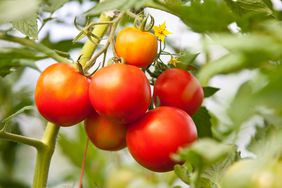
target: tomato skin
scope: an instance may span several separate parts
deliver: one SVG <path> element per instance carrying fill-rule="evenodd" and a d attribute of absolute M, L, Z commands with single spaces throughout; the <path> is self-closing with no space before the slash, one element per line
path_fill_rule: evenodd
<path fill-rule="evenodd" d="M 172 107 L 166 107 L 162 106 L 164 107 L 159 107 L 151 111 L 147 112 L 145 116 L 132 124 L 128 128 L 126 138 L 128 148 L 130 152 L 137 162 L 146 168 L 158 172 L 162 172 L 171 171 L 176 163 L 171 160 L 170 156 L 174 153 L 181 147 L 188 146 L 197 139 L 197 132 L 196 127 L 193 121 L 187 113 L 180 109 Z"/>
<path fill-rule="evenodd" d="M 151 33 L 142 31 L 132 27 L 129 27 L 124 29 L 119 32 L 116 39 L 115 48 L 116 52 L 119 57 L 123 57 L 126 63 L 132 65 L 140 67 L 146 67 L 150 65 L 154 60 L 157 54 L 158 45 L 157 40 L 157 38 Z"/>
<path fill-rule="evenodd" d="M 95 111 L 88 116 L 84 122 L 85 126 L 85 130 L 89 138 L 94 145 L 99 148 L 103 150 L 112 151 L 116 151 L 122 149 L 127 146 L 126 145 L 125 137 L 126 135 L 126 126 L 123 124 L 114 122 L 102 116 L 99 116 Z"/>
<path fill-rule="evenodd" d="M 151 94 L 150 85 L 148 80 L 143 72 L 138 68 L 134 66 L 123 64 L 112 64 L 97 71 L 93 76 L 91 80 L 89 94 L 91 102 L 93 106 L 99 114 L 105 116 L 110 119 L 124 123 L 124 124 L 132 122 L 144 115 L 148 108 L 150 104 L 151 98 Z"/>
<path fill-rule="evenodd" d="M 50 66 L 43 71 L 38 80 L 35 91 L 35 102 L 38 109 L 41 115 L 49 121 L 54 123 L 59 126 L 71 126 L 76 124 L 80 122 L 85 119 L 88 114 L 92 111 L 92 107 L 89 98 L 89 79 L 80 74 L 75 68 L 68 64 L 62 63 L 57 63 Z"/>
<path fill-rule="evenodd" d="M 198 80 L 190 73 L 181 69 L 176 68 L 172 68 L 167 70 L 160 74 L 155 83 L 154 88 L 154 99 L 156 103 L 158 101 L 157 96 L 161 106 L 172 106 L 180 108 L 187 112 L 191 116 L 197 112 L 201 105 L 203 100 L 204 96 L 203 90 Z"/>

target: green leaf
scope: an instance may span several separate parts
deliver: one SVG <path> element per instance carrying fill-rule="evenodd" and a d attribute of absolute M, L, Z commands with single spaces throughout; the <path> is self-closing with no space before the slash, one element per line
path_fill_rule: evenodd
<path fill-rule="evenodd" d="M 28 17 L 31 15 L 33 15 L 38 9 L 39 5 L 41 1 L 39 0 L 1 0 L 0 3 L 0 23 L 5 23 L 9 22 Z"/>
<path fill-rule="evenodd" d="M 133 8 L 138 9 L 142 7 L 143 5 L 152 0 L 107 0 L 100 3 L 98 3 L 92 8 L 85 13 L 87 16 L 96 15 L 106 11 L 118 9 L 119 10 L 127 10 Z"/>
<path fill-rule="evenodd" d="M 189 161 L 192 165 L 193 166 L 199 167 L 209 165 L 217 162 L 226 157 L 229 153 L 230 152 L 234 150 L 234 146 L 225 144 L 223 143 L 219 143 L 213 140 L 208 138 L 204 138 L 199 140 L 190 146 L 183 149 L 179 151 L 177 155 L 174 157 L 176 157 L 181 160 Z"/>
<path fill-rule="evenodd" d="M 4 77 L 5 76 L 15 71 L 20 68 L 28 67 L 32 68 L 36 70 L 39 70 L 36 66 L 34 62 L 45 57 L 42 57 L 38 56 L 36 52 L 30 49 L 24 47 L 22 48 L 0 48 L 0 60 L 1 58 L 0 65 L 0 76 Z"/>
<path fill-rule="evenodd" d="M 212 125 L 210 121 L 211 120 L 211 116 L 209 115 L 208 111 L 205 107 L 201 107 L 197 113 L 192 117 L 195 124 L 196 124 L 198 136 L 199 138 L 208 137 L 212 137 L 212 133 L 211 128 Z"/>
<path fill-rule="evenodd" d="M 177 16 L 189 27 L 196 32 L 202 33 L 220 31 L 228 31 L 228 25 L 234 21 L 234 18 L 227 5 L 223 1 L 215 0 L 210 0 L 204 1 L 197 0 L 191 1 L 189 5 L 183 5 L 168 3 L 161 5 L 167 7 L 168 11 Z M 222 19 L 217 19 L 220 17 Z"/>
<path fill-rule="evenodd" d="M 37 18 L 37 14 L 34 14 L 26 18 L 18 20 L 12 22 L 13 26 L 14 27 L 19 31 L 29 37 L 34 38 L 32 39 L 37 39 L 38 37 L 38 31 Z"/>
<path fill-rule="evenodd" d="M 254 15 L 259 14 L 270 15 L 273 13 L 271 9 L 269 8 L 270 2 L 265 2 L 265 0 L 235 0 L 237 1 L 229 0 L 225 0 L 226 2 L 231 8 L 235 13 L 241 16 L 246 15 Z"/>
<path fill-rule="evenodd" d="M 217 88 L 208 86 L 207 87 L 203 87 L 204 93 L 204 97 L 206 98 L 212 96 L 218 91 L 221 89 Z"/>
<path fill-rule="evenodd" d="M 256 114 L 263 116 L 267 120 L 271 122 L 272 124 L 280 126 L 282 122 L 281 114 L 282 112 L 282 98 L 281 100 L 282 90 L 281 86 L 282 78 L 282 66 L 278 66 L 269 64 L 270 69 L 265 70 L 257 73 L 257 75 L 252 79 L 244 83 L 240 88 L 237 93 L 228 110 L 228 113 L 234 125 L 234 129 L 238 129 L 244 121 L 248 120 L 251 117 Z"/>
<path fill-rule="evenodd" d="M 67 2 L 69 1 L 67 0 L 47 0 L 46 4 L 44 5 L 46 5 L 45 10 L 49 12 L 53 12 L 52 13 L 54 12 L 61 7 Z"/>
<path fill-rule="evenodd" d="M 250 142 L 247 147 L 247 149 L 255 154 L 256 154 L 257 158 L 265 160 L 268 159 L 272 160 L 271 159 L 278 156 L 281 157 L 282 155 L 282 131 L 281 127 L 270 125 L 272 124 L 267 124 L 263 126 L 257 126 L 255 135 L 252 137 Z"/>
<path fill-rule="evenodd" d="M 229 145 L 217 142 L 211 139 L 201 139 L 201 140 L 182 150 L 178 153 L 178 156 L 173 156 L 185 161 L 187 162 L 182 166 L 178 165 L 175 166 L 175 172 L 179 178 L 189 185 L 193 185 L 194 187 L 205 188 L 211 188 L 216 186 L 220 181 L 223 173 L 225 169 L 229 166 L 238 158 L 238 154 L 236 151 L 236 147 Z"/>

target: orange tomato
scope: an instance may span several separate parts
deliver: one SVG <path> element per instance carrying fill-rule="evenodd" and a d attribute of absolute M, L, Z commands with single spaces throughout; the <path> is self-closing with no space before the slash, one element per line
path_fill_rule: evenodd
<path fill-rule="evenodd" d="M 157 47 L 158 49 L 157 38 L 152 33 L 148 32 L 144 32 L 135 28 L 131 27 L 124 29 L 118 33 L 115 45 L 115 49 L 118 56 L 123 58 L 127 64 L 133 65 L 139 67 L 146 67 L 150 65 L 154 60 L 157 54 Z"/>

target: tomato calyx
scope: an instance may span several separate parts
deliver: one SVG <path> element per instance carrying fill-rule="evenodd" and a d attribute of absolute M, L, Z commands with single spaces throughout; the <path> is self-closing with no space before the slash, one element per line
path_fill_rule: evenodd
<path fill-rule="evenodd" d="M 149 32 L 153 27 L 155 22 L 153 16 L 149 14 L 144 15 L 144 13 L 140 13 L 142 14 L 138 14 L 134 21 L 134 26 L 138 29 L 145 32 Z"/>

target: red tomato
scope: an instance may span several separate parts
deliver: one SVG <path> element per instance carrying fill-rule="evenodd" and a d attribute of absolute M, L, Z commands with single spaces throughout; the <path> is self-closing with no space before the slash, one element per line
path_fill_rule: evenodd
<path fill-rule="evenodd" d="M 135 28 L 131 27 L 124 29 L 118 33 L 116 40 L 115 47 L 116 52 L 118 56 L 123 58 L 127 64 L 128 64 L 140 67 L 146 67 L 150 65 L 154 60 L 157 54 L 158 45 L 157 44 L 157 39 L 152 33 L 148 32 L 144 32 Z"/>
<path fill-rule="evenodd" d="M 113 64 L 97 71 L 93 76 L 91 80 L 90 87 L 89 95 L 93 106 L 99 114 L 111 119 L 124 123 L 128 123 L 133 121 L 141 117 L 147 110 L 150 104 L 151 94 L 149 82 L 146 77 L 144 73 L 138 68 L 134 66 L 123 64 Z"/>
<path fill-rule="evenodd" d="M 43 71 L 38 80 L 35 91 L 35 99 L 36 105 L 41 115 L 49 121 L 54 123 L 60 126 L 70 126 L 78 123 L 85 119 L 87 115 L 91 112 L 92 108 L 89 98 L 89 80 L 78 72 L 75 68 L 68 64 L 62 63 L 57 63 L 48 67 L 47 69 Z"/>
<path fill-rule="evenodd" d="M 190 73 L 186 71 L 176 68 L 172 68 L 167 70 L 160 74 L 155 83 L 154 90 L 154 99 L 156 103 L 159 100 L 161 106 L 172 106 L 180 108 L 187 112 L 190 116 L 191 115 L 195 114 L 200 107 L 202 103 L 204 97 L 203 90 L 198 80 Z"/>
<path fill-rule="evenodd" d="M 86 132 L 89 138 L 95 146 L 103 150 L 114 151 L 119 150 L 125 147 L 126 145 L 125 137 L 126 135 L 126 126 L 122 124 L 111 121 L 103 116 L 99 116 L 96 112 L 93 112 L 85 121 L 84 123 Z"/>
<path fill-rule="evenodd" d="M 184 147 L 189 145 L 197 139 L 197 132 L 196 127 L 193 121 L 187 113 L 180 109 L 172 107 L 160 107 L 148 112 L 144 117 L 130 125 L 129 126 L 127 132 L 126 139 L 128 148 L 130 152 L 137 162 L 143 166 L 153 171 L 159 172 L 172 171 L 175 164 L 171 159 L 171 155 L 176 152 L 179 148 Z"/>

